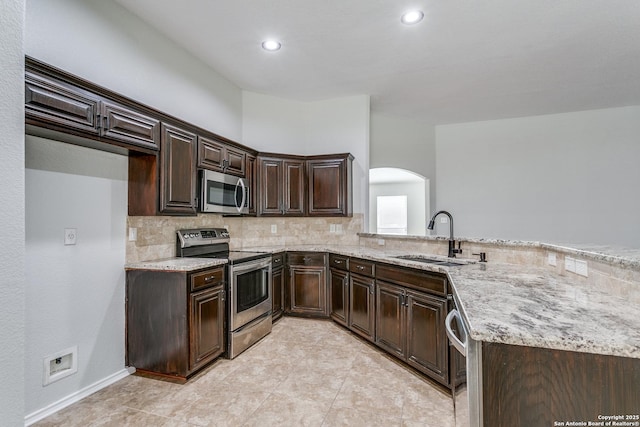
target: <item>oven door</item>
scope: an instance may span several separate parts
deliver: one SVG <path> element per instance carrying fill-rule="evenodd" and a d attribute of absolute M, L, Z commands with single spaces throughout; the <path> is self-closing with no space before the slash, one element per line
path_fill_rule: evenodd
<path fill-rule="evenodd" d="M 248 213 L 248 198 L 249 200 L 248 188 L 244 180 L 238 177 L 208 170 L 202 171 L 201 194 L 201 211 L 205 212 L 235 214 L 244 214 Z"/>
<path fill-rule="evenodd" d="M 253 320 L 269 312 L 272 308 L 271 283 L 271 257 L 235 264 L 229 266 L 229 272 L 230 284 L 229 288 L 230 296 L 230 331 L 235 331 Z"/>

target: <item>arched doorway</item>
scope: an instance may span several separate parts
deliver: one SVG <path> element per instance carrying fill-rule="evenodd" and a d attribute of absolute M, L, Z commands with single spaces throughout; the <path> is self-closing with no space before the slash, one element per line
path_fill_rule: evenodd
<path fill-rule="evenodd" d="M 429 212 L 429 181 L 422 176 L 411 171 L 397 168 L 375 168 L 369 170 L 369 229 L 371 233 L 382 234 L 409 235 L 416 235 L 423 236 L 426 232 L 426 212 Z"/>

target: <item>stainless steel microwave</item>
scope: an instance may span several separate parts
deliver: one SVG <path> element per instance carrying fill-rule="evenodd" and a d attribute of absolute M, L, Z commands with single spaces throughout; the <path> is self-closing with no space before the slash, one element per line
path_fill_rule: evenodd
<path fill-rule="evenodd" d="M 244 179 L 236 176 L 221 173 L 208 170 L 201 171 L 201 212 L 231 214 L 248 214 L 249 193 L 249 189 Z"/>

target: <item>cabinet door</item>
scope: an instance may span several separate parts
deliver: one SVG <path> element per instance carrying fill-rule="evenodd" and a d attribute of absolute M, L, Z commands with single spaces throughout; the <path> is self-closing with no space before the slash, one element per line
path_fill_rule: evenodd
<path fill-rule="evenodd" d="M 404 306 L 405 293 L 404 288 L 376 280 L 376 329 L 375 333 L 377 345 L 394 355 L 400 358 L 404 359 L 406 346 L 405 311 Z"/>
<path fill-rule="evenodd" d="M 283 172 L 283 160 L 265 159 L 259 158 L 259 185 L 260 191 L 258 196 L 259 202 L 259 215 L 280 215 L 283 213 L 282 208 Z"/>
<path fill-rule="evenodd" d="M 272 319 L 275 320 L 281 317 L 283 312 L 283 305 L 284 283 L 284 269 L 282 267 L 272 270 Z"/>
<path fill-rule="evenodd" d="M 160 124 L 159 120 L 118 104 L 108 101 L 103 101 L 101 109 L 101 120 L 104 122 L 98 125 L 101 127 L 101 135 L 117 141 L 142 147 L 157 150 L 160 138 Z"/>
<path fill-rule="evenodd" d="M 326 306 L 326 288 L 325 267 L 318 267 L 291 266 L 289 278 L 291 313 L 306 314 L 314 315 L 324 317 L 327 315 Z"/>
<path fill-rule="evenodd" d="M 224 321 L 225 307 L 225 292 L 223 286 L 221 286 L 196 293 L 191 293 L 190 298 L 190 370 L 194 370 L 210 361 L 224 352 L 225 346 Z"/>
<path fill-rule="evenodd" d="M 195 177 L 195 157 L 196 135 L 185 130 L 172 126 L 163 123 L 161 139 L 161 178 L 160 201 L 160 211 L 166 213 L 195 215 L 196 209 L 195 192 L 196 188 Z"/>
<path fill-rule="evenodd" d="M 225 161 L 225 173 L 231 174 L 243 177 L 247 176 L 246 175 L 246 152 L 229 146 L 227 146 L 225 150 L 224 163 Z"/>
<path fill-rule="evenodd" d="M 449 380 L 448 369 L 449 361 L 447 356 L 448 344 L 444 323 L 447 311 L 447 299 L 435 297 L 425 294 L 411 291 L 407 291 L 407 362 L 418 369 L 446 385 Z"/>
<path fill-rule="evenodd" d="M 77 134 L 86 134 L 95 136 L 99 134 L 97 121 L 98 107 L 98 98 L 71 85 L 33 73 L 27 72 L 25 76 L 25 115 L 27 124 L 33 123 L 54 127 L 63 127 Z"/>
<path fill-rule="evenodd" d="M 333 216 L 350 215 L 350 204 L 348 198 L 351 197 L 351 185 L 347 175 L 347 159 L 337 159 L 335 160 L 308 160 L 308 177 L 309 181 L 308 192 L 308 214 L 311 216 Z"/>
<path fill-rule="evenodd" d="M 375 313 L 375 298 L 374 291 L 375 283 L 374 279 L 361 276 L 352 273 L 350 277 L 349 314 L 349 328 L 353 331 L 370 341 L 374 341 Z"/>
<path fill-rule="evenodd" d="M 224 149 L 224 145 L 217 141 L 204 137 L 198 137 L 198 167 L 204 168 L 220 172 L 223 172 Z"/>
<path fill-rule="evenodd" d="M 349 293 L 349 273 L 345 271 L 333 268 L 330 268 L 330 282 L 329 286 L 330 290 L 330 315 L 334 321 L 348 327 Z"/>
<path fill-rule="evenodd" d="M 284 215 L 300 216 L 305 214 L 305 166 L 303 161 L 293 160 L 285 160 L 283 164 L 284 172 L 284 185 L 283 192 L 284 198 L 283 203 Z"/>

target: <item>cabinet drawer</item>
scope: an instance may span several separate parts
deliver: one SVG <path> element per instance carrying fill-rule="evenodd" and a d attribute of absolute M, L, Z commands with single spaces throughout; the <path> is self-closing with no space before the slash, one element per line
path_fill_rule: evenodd
<path fill-rule="evenodd" d="M 216 285 L 224 284 L 225 279 L 224 268 L 220 267 L 221 268 L 212 269 L 190 275 L 190 290 L 193 291 Z"/>
<path fill-rule="evenodd" d="M 349 270 L 349 257 L 339 255 L 331 254 L 329 256 L 329 266 L 332 268 L 336 268 L 342 270 Z"/>
<path fill-rule="evenodd" d="M 317 266 L 325 266 L 325 253 L 300 253 L 294 252 L 288 254 L 288 261 L 289 265 Z"/>
<path fill-rule="evenodd" d="M 421 291 L 428 291 L 441 296 L 446 296 L 447 292 L 447 280 L 445 276 L 413 269 L 401 268 L 383 264 L 379 264 L 376 269 L 376 278 Z"/>
<path fill-rule="evenodd" d="M 274 270 L 280 268 L 284 265 L 284 253 L 278 253 L 272 255 L 272 269 Z"/>
<path fill-rule="evenodd" d="M 375 272 L 375 264 L 372 262 L 354 258 L 350 259 L 349 271 L 351 272 L 361 274 L 366 276 L 373 277 Z"/>

